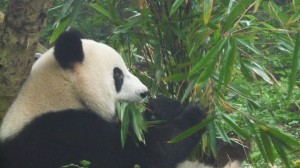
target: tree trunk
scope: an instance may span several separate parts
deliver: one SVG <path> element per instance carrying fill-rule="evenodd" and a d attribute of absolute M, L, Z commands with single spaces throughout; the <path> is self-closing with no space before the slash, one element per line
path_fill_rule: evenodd
<path fill-rule="evenodd" d="M 47 14 L 48 9 L 51 7 L 53 0 L 11 0 L 5 16 L 4 21 L 0 28 L 0 119 L 11 104 L 24 80 L 26 79 L 29 73 L 33 63 L 35 54 L 38 44 L 39 36 L 41 32 L 45 26 Z"/>

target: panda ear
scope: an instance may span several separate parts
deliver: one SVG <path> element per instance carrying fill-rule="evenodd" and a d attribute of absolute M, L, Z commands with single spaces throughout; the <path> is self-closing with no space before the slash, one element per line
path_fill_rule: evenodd
<path fill-rule="evenodd" d="M 66 68 L 73 68 L 74 63 L 82 62 L 84 57 L 83 49 L 82 45 L 81 36 L 79 32 L 77 31 L 71 30 L 73 31 L 67 31 L 63 33 L 60 35 L 55 43 L 54 50 L 54 54 L 56 59 L 61 66 L 61 67 Z"/>

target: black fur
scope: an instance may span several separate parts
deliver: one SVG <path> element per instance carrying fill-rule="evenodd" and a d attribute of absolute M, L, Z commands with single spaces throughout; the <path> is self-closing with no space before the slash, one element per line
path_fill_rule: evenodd
<path fill-rule="evenodd" d="M 145 112 L 144 115 L 146 120 L 157 120 L 158 118 L 165 121 L 170 121 L 177 117 L 184 111 L 184 107 L 177 101 L 173 99 L 171 99 L 164 97 L 162 97 L 158 99 L 150 99 L 149 102 L 148 107 Z"/>
<path fill-rule="evenodd" d="M 145 135 L 146 145 L 139 144 L 139 147 L 128 137 L 124 148 L 122 150 L 120 139 L 120 124 L 106 121 L 93 112 L 88 110 L 67 110 L 53 113 L 49 112 L 37 118 L 23 129 L 16 137 L 8 140 L 1 144 L 2 163 L 1 168 L 55 168 L 72 163 L 77 163 L 82 160 L 88 160 L 92 162 L 91 168 L 133 168 L 134 164 L 139 164 L 143 168 L 175 168 L 177 164 L 187 159 L 192 150 L 196 145 L 200 137 L 201 133 L 195 135 L 178 143 L 172 144 L 166 142 L 193 125 L 195 121 L 201 121 L 205 116 L 201 109 L 196 106 L 183 110 L 178 102 L 165 99 L 160 104 L 160 100 L 153 101 L 148 105 L 148 109 L 145 113 L 161 114 L 155 117 L 160 120 L 164 119 L 169 122 L 149 128 Z M 173 111 L 177 115 L 172 115 Z M 193 121 L 189 120 L 193 117 Z M 176 109 L 178 106 L 180 110 Z"/>
<path fill-rule="evenodd" d="M 74 64 L 75 63 L 82 62 L 84 58 L 83 48 L 82 45 L 81 36 L 79 32 L 73 30 L 71 31 L 67 31 L 60 35 L 55 44 L 54 50 L 54 54 L 56 59 L 61 66 L 61 67 L 66 68 L 72 68 Z"/>
<path fill-rule="evenodd" d="M 250 152 L 250 143 L 247 141 L 240 138 L 234 133 L 230 132 L 228 135 L 229 137 L 238 139 L 239 142 L 231 141 L 231 143 L 226 142 L 222 141 L 224 140 L 218 139 L 217 144 L 217 156 L 215 159 L 214 156 L 208 154 L 204 154 L 202 160 L 201 158 L 201 162 L 203 162 L 208 165 L 210 165 L 214 168 L 222 168 L 229 163 L 233 161 L 237 161 L 241 163 L 245 160 L 246 160 Z"/>
<path fill-rule="evenodd" d="M 113 75 L 115 86 L 117 92 L 120 92 L 121 89 L 124 81 L 124 76 L 122 70 L 118 68 L 114 68 L 113 71 Z"/>

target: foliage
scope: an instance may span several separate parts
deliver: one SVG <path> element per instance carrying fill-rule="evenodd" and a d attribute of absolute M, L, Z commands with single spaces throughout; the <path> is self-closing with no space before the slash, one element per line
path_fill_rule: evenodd
<path fill-rule="evenodd" d="M 121 122 L 121 140 L 122 146 L 124 146 L 128 134 L 131 134 L 136 135 L 137 141 L 139 141 L 145 143 L 145 139 L 143 133 L 144 130 L 146 130 L 147 125 L 143 119 L 142 112 L 140 111 L 144 108 L 139 108 L 137 107 L 139 106 L 132 103 L 123 102 L 125 103 L 122 103 L 118 104 L 117 109 L 118 115 Z M 133 133 L 130 131 L 133 130 Z M 136 136 L 131 136 L 134 137 Z"/>
<path fill-rule="evenodd" d="M 194 126 L 170 141 L 174 142 L 187 137 L 204 126 L 208 128 L 201 141 L 201 148 L 204 152 L 216 154 L 216 138 L 229 142 L 227 132 L 232 130 L 240 136 L 255 143 L 249 162 L 256 167 L 269 166 L 265 163 L 282 164 L 290 168 L 294 163 L 299 165 L 300 145 L 299 139 L 300 105 L 300 79 L 300 39 L 299 29 L 300 9 L 300 2 L 295 0 L 280 6 L 273 1 L 251 0 L 205 0 L 201 1 L 191 0 L 159 0 L 155 1 L 147 0 L 110 0 L 84 1 L 65 0 L 67 1 L 57 1 L 57 5 L 51 10 L 52 16 L 56 21 L 47 30 L 46 38 L 52 29 L 50 44 L 57 38 L 60 33 L 70 27 L 79 29 L 89 37 L 110 44 L 122 54 L 128 66 L 150 89 L 153 95 L 165 95 L 178 99 L 184 104 L 195 102 L 200 103 L 208 109 L 209 116 L 207 120 Z M 146 122 L 142 121 L 140 110 L 128 113 L 134 109 L 134 105 L 124 104 L 119 106 L 120 111 L 119 115 L 122 121 L 122 141 L 124 145 L 129 128 L 133 128 L 133 132 L 140 141 L 144 141 L 142 132 L 147 126 Z"/>
<path fill-rule="evenodd" d="M 89 161 L 83 160 L 81 161 L 80 161 L 79 165 L 75 164 L 71 164 L 64 166 L 60 167 L 63 168 L 89 168 L 91 164 Z"/>

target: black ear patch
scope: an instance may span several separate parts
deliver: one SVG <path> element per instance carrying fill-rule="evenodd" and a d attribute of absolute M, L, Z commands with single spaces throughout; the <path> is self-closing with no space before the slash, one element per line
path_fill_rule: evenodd
<path fill-rule="evenodd" d="M 120 92 L 121 89 L 123 84 L 124 79 L 124 75 L 121 69 L 120 69 L 116 67 L 116 68 L 113 69 L 113 76 L 115 84 L 116 91 L 119 92 Z"/>
<path fill-rule="evenodd" d="M 55 43 L 54 52 L 55 57 L 59 64 L 64 68 L 72 68 L 74 64 L 75 63 L 84 61 L 83 60 L 84 56 L 82 44 L 81 37 L 80 33 L 77 31 L 67 31 L 63 33 L 59 36 L 59 37 Z"/>

